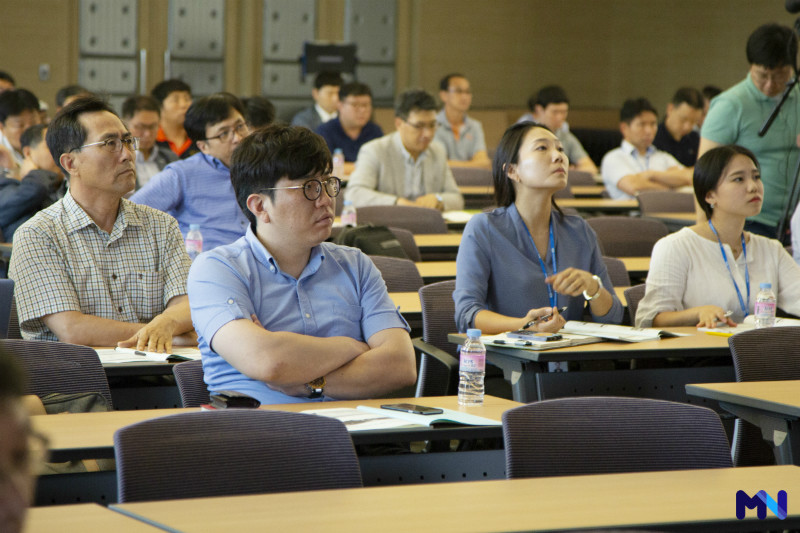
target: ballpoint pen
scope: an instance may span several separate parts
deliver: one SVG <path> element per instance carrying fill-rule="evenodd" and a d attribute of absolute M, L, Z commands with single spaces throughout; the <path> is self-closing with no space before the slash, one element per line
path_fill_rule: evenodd
<path fill-rule="evenodd" d="M 533 319 L 524 325 L 522 329 L 527 329 L 531 326 L 541 322 L 549 320 L 553 317 L 552 313 Z M 567 310 L 568 306 L 564 306 L 558 309 L 559 314 L 563 314 Z"/>

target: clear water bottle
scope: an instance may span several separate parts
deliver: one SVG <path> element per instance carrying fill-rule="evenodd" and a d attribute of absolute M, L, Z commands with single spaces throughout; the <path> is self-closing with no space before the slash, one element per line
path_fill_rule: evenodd
<path fill-rule="evenodd" d="M 466 332 L 468 337 L 460 351 L 460 376 L 458 390 L 458 404 L 467 406 L 474 405 L 482 405 L 484 398 L 484 385 L 486 350 L 480 339 L 481 333 L 480 329 L 470 329 Z"/>
<path fill-rule="evenodd" d="M 190 224 L 189 232 L 186 234 L 185 243 L 186 252 L 193 261 L 203 250 L 203 238 L 199 224 Z"/>
<path fill-rule="evenodd" d="M 776 313 L 776 297 L 772 289 L 771 283 L 761 283 L 759 292 L 756 299 L 755 308 L 755 322 L 756 328 L 770 327 L 774 326 Z"/>
<path fill-rule="evenodd" d="M 346 227 L 349 226 L 355 227 L 357 224 L 357 214 L 356 207 L 353 205 L 351 200 L 344 200 L 343 207 L 341 214 L 341 224 Z"/>
<path fill-rule="evenodd" d="M 344 168 L 345 160 L 342 149 L 340 148 L 336 148 L 333 153 L 332 158 L 332 175 L 339 178 L 343 180 L 345 176 L 345 172 Z"/>

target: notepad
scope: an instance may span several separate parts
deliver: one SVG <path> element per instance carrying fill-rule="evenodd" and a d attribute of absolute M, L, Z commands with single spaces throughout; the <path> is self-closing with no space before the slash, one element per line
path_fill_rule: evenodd
<path fill-rule="evenodd" d="M 553 349 L 594 343 L 604 341 L 597 336 L 567 333 L 561 333 L 562 338 L 560 340 L 542 341 L 538 341 L 534 339 L 527 339 L 525 340 L 509 336 L 507 332 L 495 335 L 481 335 L 481 341 L 486 345 L 522 349 L 534 351 L 541 351 Z"/>
<path fill-rule="evenodd" d="M 654 328 L 637 328 L 626 326 L 588 322 L 574 321 L 567 321 L 561 330 L 563 332 L 586 335 L 627 342 L 639 342 L 657 340 L 668 337 L 686 336 L 686 334 L 680 334 Z"/>
<path fill-rule="evenodd" d="M 421 415 L 366 406 L 359 406 L 355 409 L 349 408 L 317 409 L 301 411 L 304 413 L 335 418 L 343 422 L 349 431 L 358 431 L 419 426 L 458 425 L 481 426 L 499 426 L 503 424 L 499 421 L 459 411 L 441 408 L 443 413 L 433 415 Z"/>
<path fill-rule="evenodd" d="M 150 361 L 157 361 L 178 362 L 201 359 L 201 352 L 195 347 L 185 347 L 175 348 L 169 353 L 162 353 L 146 351 L 140 351 L 130 348 L 116 348 L 96 349 L 102 364 Z"/>

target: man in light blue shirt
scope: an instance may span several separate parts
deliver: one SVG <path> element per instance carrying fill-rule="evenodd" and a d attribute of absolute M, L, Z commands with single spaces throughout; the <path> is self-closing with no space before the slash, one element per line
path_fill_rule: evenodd
<path fill-rule="evenodd" d="M 201 152 L 186 159 L 169 164 L 131 197 L 133 202 L 150 206 L 168 213 L 177 219 L 184 239 L 191 224 L 199 224 L 203 237 L 203 249 L 209 250 L 221 245 L 233 242 L 245 233 L 248 223 L 238 206 L 231 182 L 229 166 L 234 149 L 249 131 L 245 123 L 243 106 L 238 98 L 228 93 L 219 93 L 200 99 L 193 103 L 187 112 L 184 125 L 188 135 L 197 145 Z"/>
<path fill-rule="evenodd" d="M 482 123 L 466 115 L 472 103 L 472 91 L 468 80 L 461 74 L 453 73 L 446 76 L 441 80 L 439 95 L 444 107 L 436 116 L 439 126 L 436 131 L 435 138 L 444 145 L 447 151 L 448 162 L 451 166 L 490 167 L 492 162 L 488 158 Z"/>
<path fill-rule="evenodd" d="M 366 255 L 356 249 L 325 242 L 330 235 L 334 216 L 333 199 L 341 190 L 338 178 L 331 177 L 331 156 L 323 139 L 306 128 L 274 125 L 257 131 L 242 141 L 232 157 L 231 176 L 236 199 L 250 222 L 246 235 L 235 242 L 200 255 L 191 268 L 188 289 L 207 385 L 211 391 L 232 390 L 252 396 L 263 403 L 291 403 L 330 399 L 353 399 L 377 397 L 416 381 L 414 354 L 407 325 L 390 299 L 380 273 Z"/>

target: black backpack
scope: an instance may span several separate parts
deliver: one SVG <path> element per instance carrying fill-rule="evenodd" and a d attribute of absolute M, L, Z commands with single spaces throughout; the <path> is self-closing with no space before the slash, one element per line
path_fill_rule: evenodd
<path fill-rule="evenodd" d="M 336 237 L 334 242 L 337 244 L 354 247 L 358 248 L 368 255 L 379 255 L 409 259 L 401 244 L 395 235 L 387 226 L 376 226 L 368 224 L 354 227 L 348 227 L 343 229 Z"/>

